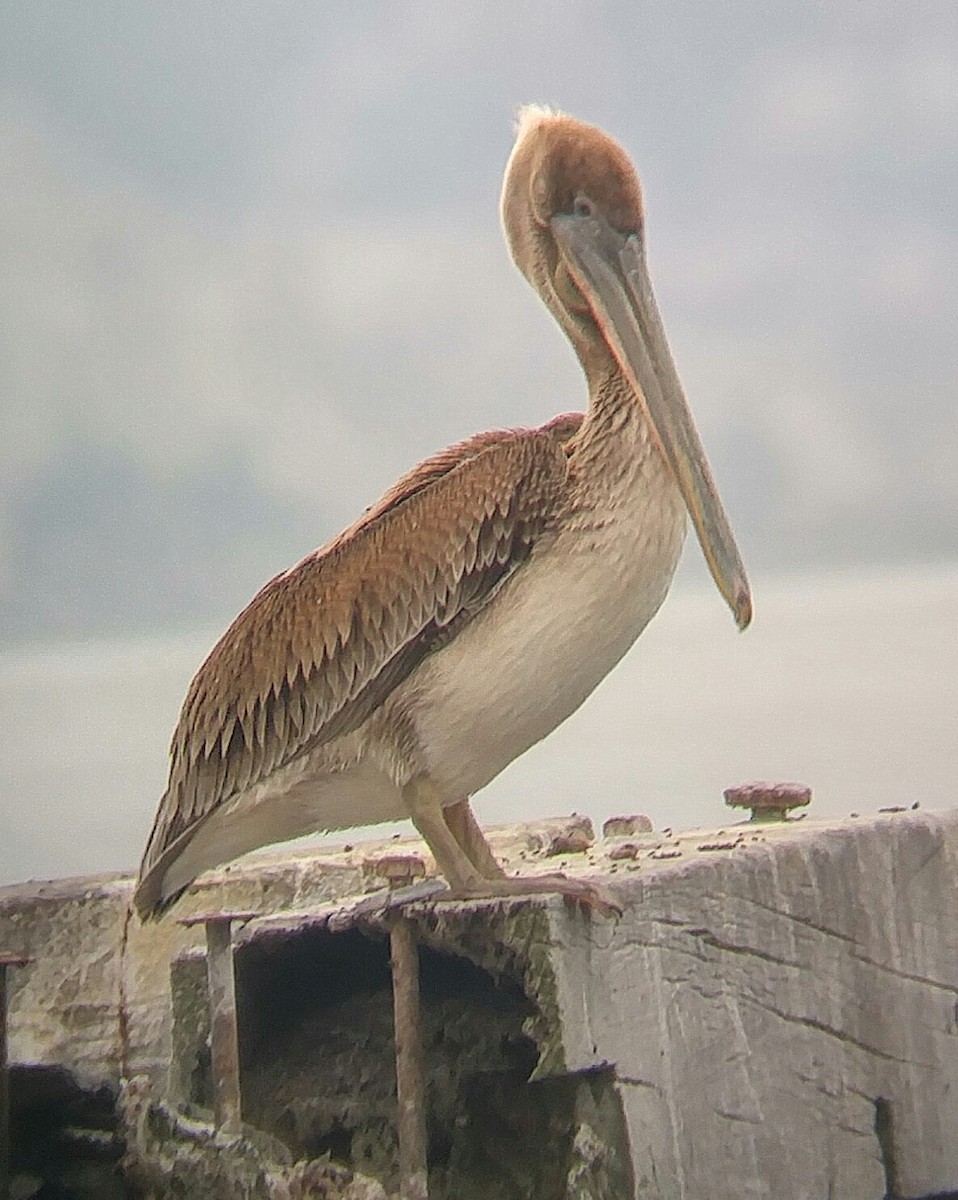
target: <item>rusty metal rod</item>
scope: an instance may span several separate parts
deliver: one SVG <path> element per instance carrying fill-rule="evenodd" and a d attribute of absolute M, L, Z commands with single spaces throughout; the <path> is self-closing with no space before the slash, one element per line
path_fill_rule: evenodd
<path fill-rule="evenodd" d="M 414 928 L 402 915 L 395 917 L 390 930 L 398 1110 L 397 1118 L 400 1166 L 400 1200 L 428 1200 L 426 1116 L 424 1068 L 420 1018 L 419 960 Z"/>
<path fill-rule="evenodd" d="M 30 960 L 19 955 L 9 954 L 0 954 L 0 1200 L 8 1200 L 9 1196 L 11 1161 L 10 1106 L 10 1075 L 8 1051 L 8 1004 L 7 971 L 10 966 L 24 966 Z"/>
<path fill-rule="evenodd" d="M 242 1107 L 234 969 L 232 950 L 232 926 L 229 920 L 221 922 L 207 922 L 205 927 L 207 944 L 207 966 L 210 1006 L 212 1071 L 214 1086 L 214 1113 L 217 1128 L 227 1134 L 237 1134 L 241 1131 Z"/>
<path fill-rule="evenodd" d="M 242 1126 L 242 1100 L 232 936 L 233 921 L 247 921 L 257 914 L 218 912 L 199 915 L 184 919 L 181 924 L 188 926 L 203 924 L 206 936 L 211 1052 L 211 1067 L 214 1095 L 214 1122 L 220 1132 L 231 1136 L 240 1134 Z"/>

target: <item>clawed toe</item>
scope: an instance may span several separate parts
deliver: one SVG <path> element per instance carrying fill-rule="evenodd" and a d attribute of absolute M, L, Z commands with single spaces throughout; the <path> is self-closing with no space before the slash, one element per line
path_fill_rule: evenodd
<path fill-rule="evenodd" d="M 557 873 L 548 875 L 508 877 L 492 880 L 485 880 L 463 887 L 453 889 L 435 898 L 439 900 L 458 900 L 558 893 L 571 905 L 581 905 L 604 916 L 620 916 L 623 908 L 602 886 L 586 880 L 571 878 Z"/>

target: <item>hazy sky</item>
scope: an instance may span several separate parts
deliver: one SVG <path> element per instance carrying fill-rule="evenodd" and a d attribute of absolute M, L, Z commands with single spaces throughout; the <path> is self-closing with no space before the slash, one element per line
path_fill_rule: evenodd
<path fill-rule="evenodd" d="M 630 149 L 645 183 L 652 272 L 674 353 L 749 563 L 884 562 L 955 557 L 958 520 L 958 339 L 958 6 L 952 3 L 752 2 L 376 4 L 301 0 L 33 3 L 8 7 L 0 49 L 0 626 L 7 637 L 71 634 L 231 616 L 263 579 L 330 535 L 419 457 L 478 428 L 534 423 L 584 402 L 573 354 L 507 258 L 498 227 L 497 198 L 517 104 L 547 102 L 605 126 Z"/>

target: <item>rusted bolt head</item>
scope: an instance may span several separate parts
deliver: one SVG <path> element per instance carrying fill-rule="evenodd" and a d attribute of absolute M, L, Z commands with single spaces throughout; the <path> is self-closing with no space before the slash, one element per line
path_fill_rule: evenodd
<path fill-rule="evenodd" d="M 22 967 L 32 962 L 31 958 L 17 953 L 0 951 L 0 967 Z"/>
<path fill-rule="evenodd" d="M 591 834 L 580 829 L 574 829 L 567 832 L 558 833 L 552 837 L 544 852 L 547 857 L 552 857 L 564 854 L 584 853 L 592 846 L 594 838 Z"/>
<path fill-rule="evenodd" d="M 178 924 L 188 928 L 200 925 L 215 925 L 230 924 L 235 922 L 244 924 L 256 918 L 259 914 L 255 911 L 239 910 L 235 911 L 227 910 L 214 910 L 195 914 L 179 919 Z"/>
<path fill-rule="evenodd" d="M 653 832 L 653 824 L 650 818 L 643 814 L 626 815 L 610 817 L 603 824 L 602 830 L 604 838 L 629 837 Z"/>
<path fill-rule="evenodd" d="M 811 788 L 797 783 L 782 783 L 755 782 L 725 789 L 725 804 L 733 808 L 747 808 L 751 810 L 751 820 L 756 821 L 766 821 L 785 820 L 790 810 L 809 805 L 811 798 Z"/>
<path fill-rule="evenodd" d="M 397 854 L 383 856 L 376 859 L 365 860 L 364 866 L 386 881 L 390 889 L 409 885 L 417 879 L 425 877 L 426 871 L 424 859 L 417 855 Z"/>
<path fill-rule="evenodd" d="M 639 856 L 640 847 L 634 842 L 622 841 L 611 847 L 608 853 L 608 858 L 613 861 L 630 859 L 634 860 Z"/>

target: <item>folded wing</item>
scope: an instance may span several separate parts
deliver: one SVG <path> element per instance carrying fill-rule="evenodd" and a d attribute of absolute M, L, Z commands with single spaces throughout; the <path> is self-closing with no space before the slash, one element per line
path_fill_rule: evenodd
<path fill-rule="evenodd" d="M 537 540 L 548 533 L 565 490 L 568 466 L 563 442 L 579 427 L 579 414 L 567 414 L 541 429 L 485 433 L 433 456 L 409 473 L 344 533 L 265 585 L 217 643 L 190 684 L 172 741 L 170 774 L 141 867 L 135 904 L 146 915 L 160 903 L 163 875 L 201 823 L 215 810 L 303 754 L 360 726 L 426 656 L 442 646 L 485 606 L 508 576 L 523 566 Z"/>

